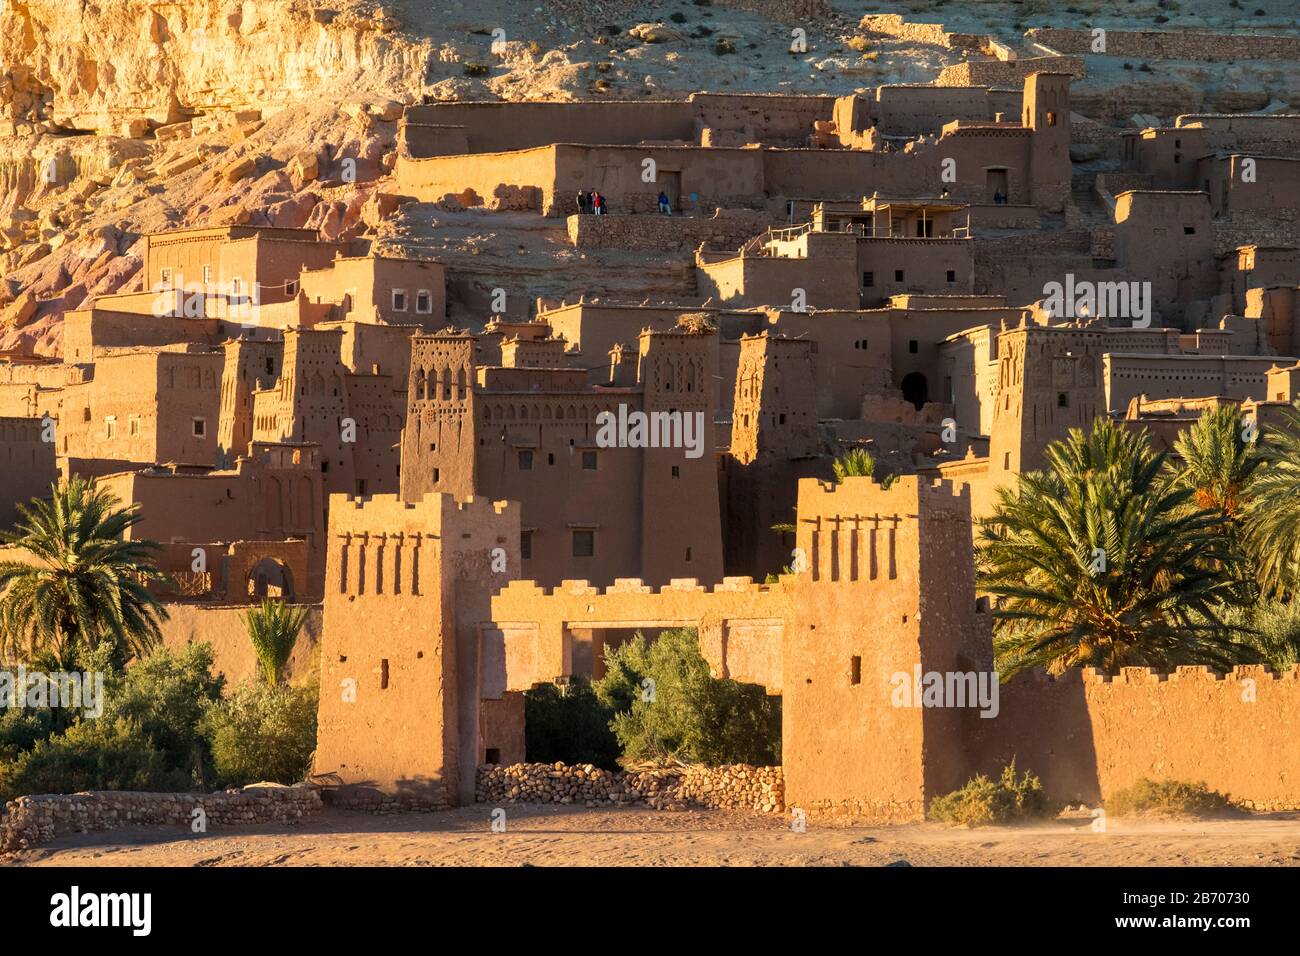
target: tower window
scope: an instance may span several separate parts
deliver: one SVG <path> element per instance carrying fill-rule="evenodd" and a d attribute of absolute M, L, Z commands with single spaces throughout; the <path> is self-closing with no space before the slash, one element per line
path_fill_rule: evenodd
<path fill-rule="evenodd" d="M 533 452 L 530 450 L 523 450 L 518 453 L 518 464 L 519 470 L 531 470 L 533 466 Z"/>
<path fill-rule="evenodd" d="M 594 557 L 594 530 L 574 530 L 572 537 L 572 557 Z"/>
<path fill-rule="evenodd" d="M 946 281 L 949 283 L 954 283 L 956 280 L 956 275 L 955 270 L 947 270 L 946 275 Z"/>
<path fill-rule="evenodd" d="M 532 558 L 532 538 L 533 532 L 530 530 L 521 532 L 521 558 L 527 560 Z"/>

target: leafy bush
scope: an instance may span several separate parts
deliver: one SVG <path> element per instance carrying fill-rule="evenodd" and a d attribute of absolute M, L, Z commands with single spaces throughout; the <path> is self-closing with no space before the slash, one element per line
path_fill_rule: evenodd
<path fill-rule="evenodd" d="M 198 726 L 210 745 L 216 779 L 221 785 L 236 786 L 265 781 L 290 784 L 302 781 L 309 771 L 316 741 L 318 686 L 314 683 L 298 687 L 246 684 L 239 686 L 231 696 L 208 707 Z"/>
<path fill-rule="evenodd" d="M 640 634 L 617 649 L 606 652 L 607 675 L 594 685 L 599 700 L 616 713 L 611 725 L 627 760 L 671 758 L 714 765 L 737 763 L 772 765 L 780 763 L 780 700 L 767 695 L 762 687 L 711 677 L 693 629 L 666 630 L 651 644 Z"/>
<path fill-rule="evenodd" d="M 1059 809 L 1047 797 L 1038 778 L 1027 772 L 1017 781 L 1015 763 L 1014 759 L 1002 771 L 1000 778 L 996 783 L 980 773 L 959 789 L 931 801 L 929 815 L 932 820 L 974 827 L 1055 816 Z"/>
<path fill-rule="evenodd" d="M 590 682 L 582 677 L 575 677 L 568 685 L 542 684 L 525 693 L 525 737 L 526 759 L 531 762 L 550 763 L 560 761 L 570 764 L 589 763 L 611 770 L 617 769 L 620 751 L 618 741 L 610 727 L 615 711 L 598 698 Z"/>
<path fill-rule="evenodd" d="M 1142 814 L 1180 816 L 1219 816 L 1232 809 L 1233 805 L 1228 797 L 1220 792 L 1211 790 L 1202 782 L 1170 781 L 1154 781 L 1144 777 L 1132 785 L 1116 792 L 1103 803 L 1106 811 L 1115 817 Z"/>
<path fill-rule="evenodd" d="M 175 791 L 188 789 L 191 782 L 188 772 L 168 766 L 167 756 L 154 748 L 139 725 L 125 718 L 79 721 L 62 734 L 37 742 L 33 748 L 0 767 L 0 799 L 9 800 L 21 795 L 47 793 L 73 793 L 85 790 Z"/>

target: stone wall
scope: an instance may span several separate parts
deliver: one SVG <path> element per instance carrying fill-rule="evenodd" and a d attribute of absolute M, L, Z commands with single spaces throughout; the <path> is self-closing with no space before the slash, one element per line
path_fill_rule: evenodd
<path fill-rule="evenodd" d="M 751 238 L 764 232 L 773 222 L 767 213 L 746 210 L 736 211 L 718 210 L 712 217 L 665 216 L 657 214 L 631 215 L 573 215 L 568 217 L 567 226 L 570 240 L 576 248 L 616 248 L 653 251 L 693 250 L 703 242 L 716 246 L 738 248 Z"/>
<path fill-rule="evenodd" d="M 867 14 L 859 23 L 859 29 L 909 42 L 931 44 L 950 49 L 977 50 L 985 46 L 989 38 L 979 34 L 951 33 L 944 30 L 943 24 L 906 22 L 902 16 L 895 14 Z"/>
<path fill-rule="evenodd" d="M 1067 73 L 1080 80 L 1086 75 L 1083 58 L 1076 56 L 1057 56 L 1018 59 L 1010 62 L 999 60 L 967 61 L 945 67 L 936 78 L 934 85 L 948 87 L 994 87 L 1021 86 L 1027 76 L 1035 72 Z"/>
<path fill-rule="evenodd" d="M 188 793 L 146 793 L 97 791 L 66 795 L 42 795 L 24 796 L 8 802 L 0 822 L 0 852 L 31 848 L 66 833 L 100 831 L 143 826 L 174 826 L 193 828 L 196 809 L 204 811 L 205 827 L 294 822 L 321 811 L 321 799 L 317 789 L 302 786 L 286 787 L 259 785 L 235 791 L 206 794 Z"/>
<path fill-rule="evenodd" d="M 1300 59 L 1300 37 L 1202 33 L 1174 31 L 1123 31 L 1106 29 L 1104 55 L 1111 56 L 1212 61 L 1287 59 Z M 1068 54 L 1093 54 L 1093 30 L 1061 28 L 1035 28 L 1026 32 L 1027 41 L 1040 43 L 1058 52 Z"/>
<path fill-rule="evenodd" d="M 593 806 L 610 804 L 672 810 L 695 808 L 741 809 L 763 812 L 783 812 L 785 808 L 782 768 L 738 765 L 610 772 L 588 764 L 571 766 L 558 762 L 554 764 L 526 763 L 508 766 L 484 765 L 478 768 L 476 801 L 482 803 L 522 803 L 533 802 Z"/>

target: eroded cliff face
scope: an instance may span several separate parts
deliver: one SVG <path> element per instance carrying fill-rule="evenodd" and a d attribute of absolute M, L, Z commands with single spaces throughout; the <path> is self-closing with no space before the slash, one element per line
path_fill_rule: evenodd
<path fill-rule="evenodd" d="M 397 23 L 379 4 L 346 0 L 325 5 L 309 0 L 182 0 L 166 3 L 134 0 L 10 0 L 0 18 L 0 43 L 9 72 L 6 88 L 0 88 L 0 111 L 12 135 L 61 130 L 131 135 L 130 123 L 169 124 L 200 113 L 223 109 L 255 109 L 267 114 L 331 93 L 344 82 L 353 94 L 420 88 L 432 44 L 397 33 Z"/>

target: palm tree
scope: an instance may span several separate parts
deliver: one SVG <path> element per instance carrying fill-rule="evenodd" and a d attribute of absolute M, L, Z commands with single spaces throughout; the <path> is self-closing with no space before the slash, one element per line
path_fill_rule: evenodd
<path fill-rule="evenodd" d="M 1236 406 L 1224 405 L 1204 412 L 1195 424 L 1177 439 L 1174 450 L 1184 463 L 1178 473 L 1179 481 L 1193 490 L 1193 502 L 1199 509 L 1219 511 L 1235 524 L 1240 519 L 1251 478 L 1261 460 L 1252 436 L 1239 420 L 1239 410 Z"/>
<path fill-rule="evenodd" d="M 152 541 L 124 540 L 125 532 L 141 520 L 137 505 L 122 509 L 115 495 L 76 475 L 61 486 L 53 485 L 51 499 L 33 499 L 29 506 L 19 506 L 21 517 L 13 532 L 0 532 L 0 543 L 23 549 L 30 560 L 12 559 L 0 561 L 0 656 L 19 659 L 49 656 L 62 668 L 71 669 L 81 652 L 108 645 L 115 664 L 122 665 L 133 656 L 141 656 L 162 640 L 158 622 L 168 615 L 148 589 L 149 582 L 165 580 L 150 557 L 160 547 Z"/>
<path fill-rule="evenodd" d="M 837 483 L 841 483 L 848 477 L 872 477 L 875 467 L 875 459 L 866 449 L 856 447 L 851 449 L 842 456 L 835 459 L 833 469 Z"/>
<path fill-rule="evenodd" d="M 1297 582 L 1297 569 L 1300 565 L 1300 413 L 1293 409 L 1286 409 L 1282 428 L 1268 428 L 1259 451 L 1260 466 L 1253 478 L 1250 498 L 1245 509 L 1245 546 L 1254 560 L 1260 589 L 1266 595 L 1283 596 L 1295 593 Z"/>
<path fill-rule="evenodd" d="M 1222 536 L 1223 515 L 1189 506 L 1194 491 L 1178 485 L 1164 469 L 1165 456 L 1152 451 L 1147 436 L 1099 418 L 1087 433 L 1073 429 L 1065 441 L 1052 443 L 1047 450 L 1048 471 L 1022 474 L 1018 489 L 1001 488 L 996 513 L 981 526 L 976 545 L 980 588 L 997 597 L 995 644 L 999 670 L 1006 676 L 1039 665 L 1056 674 L 1072 666 L 1094 666 L 1110 672 L 1124 665 L 1167 667 L 1185 662 L 1227 666 L 1241 658 L 1242 650 L 1231 638 L 1237 629 L 1222 620 L 1222 610 L 1240 595 L 1228 573 L 1238 558 Z"/>
<path fill-rule="evenodd" d="M 297 641 L 306 616 L 306 609 L 293 607 L 280 601 L 265 598 L 260 606 L 250 611 L 244 618 L 245 627 L 268 684 L 273 687 L 279 684 L 285 667 Z"/>

